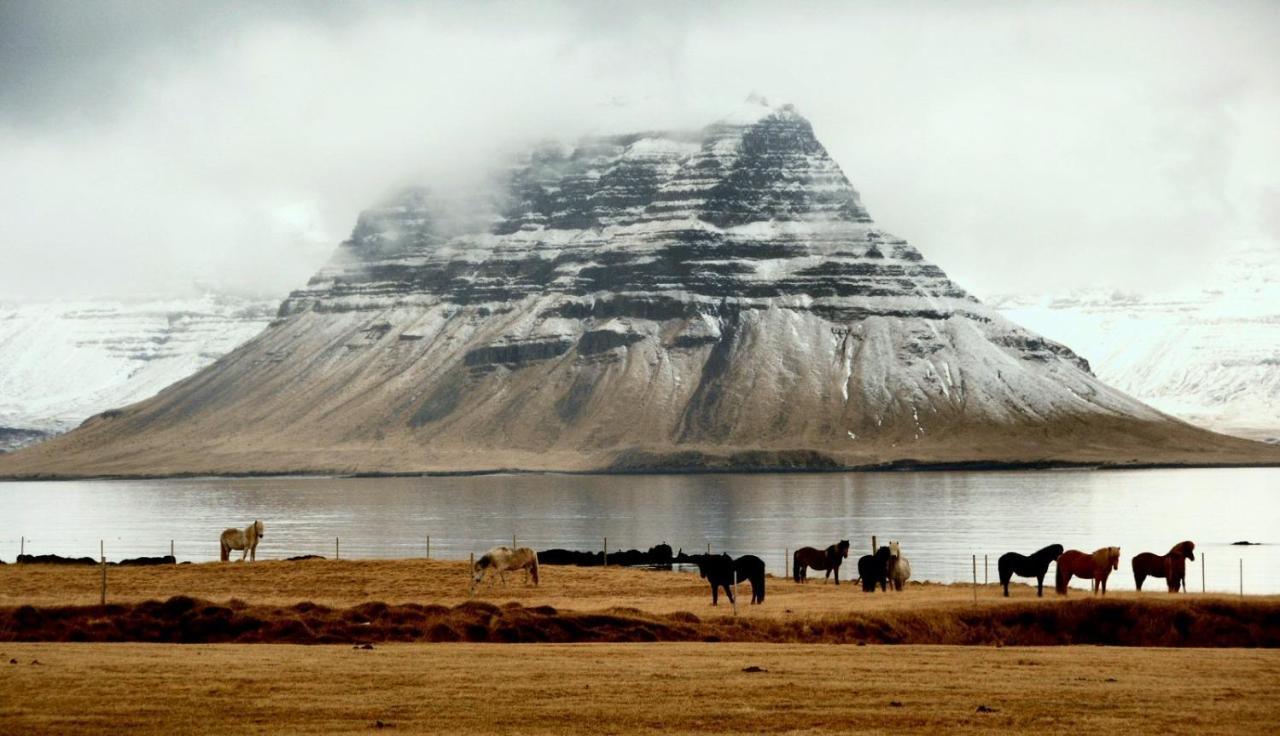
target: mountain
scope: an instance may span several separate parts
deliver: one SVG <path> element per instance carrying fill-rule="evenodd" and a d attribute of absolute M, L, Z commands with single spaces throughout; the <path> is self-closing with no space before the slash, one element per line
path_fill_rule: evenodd
<path fill-rule="evenodd" d="M 1280 443 L 1280 248 L 1270 244 L 1230 247 L 1203 276 L 1200 288 L 1146 295 L 1101 291 L 1083 291 L 1051 297 L 1001 295 L 989 301 L 1006 316 L 1056 340 L 1069 343 L 1088 359 L 1101 379 L 1167 413 L 1220 432 Z"/>
<path fill-rule="evenodd" d="M 363 214 L 330 263 L 282 304 L 278 317 L 262 333 L 193 376 L 138 404 L 97 415 L 74 432 L 0 459 L 0 472 L 12 475 L 298 472 L 476 471 L 502 468 L 625 471 L 698 468 L 832 468 L 890 463 L 1032 463 L 1277 462 L 1275 448 L 1207 432 L 1179 422 L 1100 382 L 1072 350 L 1021 328 L 966 293 L 909 243 L 878 228 L 845 176 L 795 109 L 752 100 L 736 113 L 699 131 L 600 137 L 534 149 L 504 175 L 499 197 L 411 188 Z"/>
<path fill-rule="evenodd" d="M 172 383 L 189 376 L 261 331 L 275 314 L 276 302 L 208 294 L 195 298 L 175 300 L 49 302 L 0 305 L 0 450 L 10 450 L 71 429 L 93 414 L 148 398 Z"/>

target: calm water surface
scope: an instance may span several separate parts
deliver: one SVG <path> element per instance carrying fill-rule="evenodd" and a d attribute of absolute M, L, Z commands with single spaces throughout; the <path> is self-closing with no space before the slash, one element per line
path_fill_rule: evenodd
<path fill-rule="evenodd" d="M 333 556 L 336 536 L 344 558 L 425 556 L 428 534 L 433 557 L 461 558 L 516 537 L 521 545 L 598 550 L 607 536 L 610 548 L 646 548 L 664 540 L 676 548 L 758 554 L 776 574 L 787 550 L 802 545 L 824 546 L 844 537 L 853 541 L 853 555 L 867 552 L 871 537 L 900 540 L 919 580 L 970 581 L 974 554 L 983 579 L 983 554 L 990 555 L 990 577 L 995 580 L 995 557 L 1007 550 L 1029 552 L 1052 542 L 1089 551 L 1114 544 L 1122 548 L 1121 568 L 1110 584 L 1130 589 L 1129 556 L 1140 551 L 1166 552 L 1175 542 L 1191 538 L 1206 558 L 1205 574 L 1208 590 L 1238 591 L 1241 559 L 1246 593 L 1280 591 L 1280 469 L 1180 469 L 1131 471 L 911 472 L 843 474 L 604 476 L 527 475 L 433 478 L 283 478 L 33 482 L 0 482 L 0 559 L 12 562 L 25 535 L 27 552 L 97 556 L 99 540 L 105 540 L 107 558 L 166 554 L 172 538 L 179 560 L 216 560 L 221 529 L 263 519 L 267 532 L 258 554 L 268 559 L 311 553 Z M 1189 569 L 1189 587 L 1200 590 L 1200 563 Z M 1258 547 L 1230 546 L 1237 539 L 1269 543 Z"/>

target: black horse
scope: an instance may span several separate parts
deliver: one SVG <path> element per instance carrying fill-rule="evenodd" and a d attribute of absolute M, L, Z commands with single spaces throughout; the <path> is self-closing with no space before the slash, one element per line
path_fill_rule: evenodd
<path fill-rule="evenodd" d="M 1064 552 L 1064 546 L 1057 544 L 1053 544 L 1045 547 L 1028 556 L 1013 552 L 1004 553 L 998 560 L 998 573 L 1005 597 L 1009 597 L 1009 586 L 1011 578 L 1014 574 L 1025 577 L 1035 577 L 1037 581 L 1037 593 L 1038 597 L 1043 597 L 1043 583 L 1049 564 L 1057 559 Z"/>
<path fill-rule="evenodd" d="M 882 546 L 872 555 L 864 555 L 858 561 L 858 569 L 862 586 L 863 592 L 874 592 L 877 584 L 881 587 L 881 591 L 887 591 L 888 581 L 888 566 L 890 559 L 890 547 Z"/>
<path fill-rule="evenodd" d="M 807 569 L 826 570 L 826 580 L 834 573 L 836 586 L 839 584 L 839 569 L 844 559 L 848 557 L 848 551 L 850 544 L 848 540 L 842 540 L 837 544 L 829 546 L 824 550 L 820 550 L 810 547 L 802 547 L 793 552 L 793 579 L 795 583 L 807 582 Z"/>
<path fill-rule="evenodd" d="M 765 596 L 765 564 L 759 557 L 752 555 L 745 555 L 735 560 L 726 554 L 716 555 L 704 555 L 691 556 L 699 568 L 700 576 L 710 583 L 713 605 L 718 605 L 719 590 L 723 588 L 730 602 L 734 602 L 733 585 L 735 581 L 742 582 L 750 582 L 752 591 L 751 603 L 763 603 Z"/>
<path fill-rule="evenodd" d="M 734 565 L 738 582 L 750 581 L 752 592 L 751 604 L 763 603 L 765 596 L 765 564 L 762 559 L 754 555 L 745 555 L 734 560 Z"/>

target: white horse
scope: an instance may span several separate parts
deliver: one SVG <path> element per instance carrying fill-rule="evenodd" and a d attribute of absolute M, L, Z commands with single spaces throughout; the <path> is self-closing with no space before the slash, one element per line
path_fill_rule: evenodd
<path fill-rule="evenodd" d="M 221 561 L 228 561 L 231 550 L 244 550 L 241 559 L 242 563 L 247 555 L 251 561 L 256 561 L 256 548 L 260 540 L 264 535 L 264 524 L 259 520 L 255 520 L 255 522 L 243 530 L 234 528 L 227 529 L 220 535 L 221 555 Z"/>
<path fill-rule="evenodd" d="M 505 586 L 505 571 L 525 570 L 527 585 L 531 578 L 533 586 L 537 586 L 539 582 L 539 565 L 536 551 L 528 547 L 512 548 L 505 546 L 498 546 L 489 550 L 473 564 L 473 586 L 481 583 L 488 571 L 496 572 Z"/>
<path fill-rule="evenodd" d="M 887 566 L 887 575 L 896 591 L 902 591 L 904 584 L 911 576 L 911 568 L 908 560 L 901 555 L 899 542 L 892 540 L 889 544 L 890 554 Z"/>

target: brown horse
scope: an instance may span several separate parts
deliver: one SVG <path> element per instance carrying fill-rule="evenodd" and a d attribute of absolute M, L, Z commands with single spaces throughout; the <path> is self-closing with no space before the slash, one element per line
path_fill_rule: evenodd
<path fill-rule="evenodd" d="M 1167 554 L 1162 556 L 1147 552 L 1136 555 L 1132 560 L 1132 567 L 1137 590 L 1141 591 L 1143 583 L 1146 577 L 1166 578 L 1168 592 L 1175 593 L 1185 588 L 1186 560 L 1194 561 L 1194 542 L 1184 541 L 1174 546 Z"/>
<path fill-rule="evenodd" d="M 841 540 L 838 544 L 832 545 L 823 550 L 819 550 L 811 547 L 803 547 L 796 550 L 793 554 L 793 579 L 795 583 L 807 582 L 807 568 L 812 568 L 816 570 L 826 570 L 826 579 L 830 579 L 833 572 L 835 576 L 835 584 L 839 586 L 839 569 L 843 560 L 847 558 L 850 544 L 849 540 Z"/>
<path fill-rule="evenodd" d="M 1088 554 L 1078 550 L 1068 550 L 1058 557 L 1056 573 L 1056 592 L 1062 595 L 1067 595 L 1067 586 L 1073 576 L 1093 580 L 1093 593 L 1098 594 L 1099 588 L 1104 596 L 1106 591 L 1106 582 L 1112 570 L 1118 570 L 1120 547 L 1105 547 Z"/>

